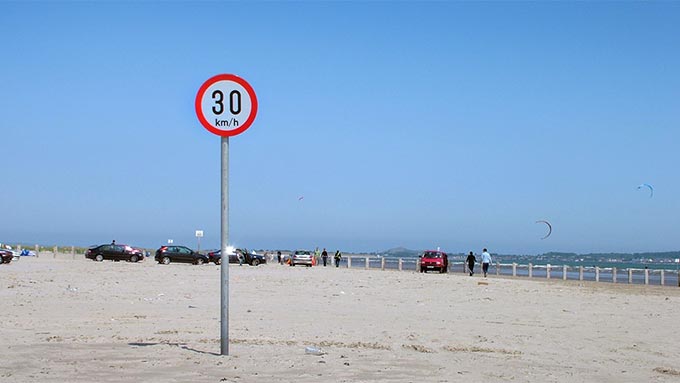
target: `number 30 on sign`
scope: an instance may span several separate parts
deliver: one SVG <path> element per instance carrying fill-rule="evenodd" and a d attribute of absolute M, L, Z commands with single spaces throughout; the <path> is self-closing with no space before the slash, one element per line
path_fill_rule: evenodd
<path fill-rule="evenodd" d="M 238 135 L 248 129 L 256 117 L 258 106 L 257 100 L 254 90 L 243 78 L 230 74 L 221 74 L 208 79 L 200 88 L 196 96 L 195 105 L 196 113 L 201 124 L 209 131 L 217 135 L 225 137 Z"/>

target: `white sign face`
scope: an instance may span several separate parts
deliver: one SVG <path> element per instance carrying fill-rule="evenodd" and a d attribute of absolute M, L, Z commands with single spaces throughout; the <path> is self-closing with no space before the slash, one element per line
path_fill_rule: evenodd
<path fill-rule="evenodd" d="M 201 238 L 199 237 L 203 237 L 203 231 L 201 230 L 196 230 L 195 235 L 195 236 Z"/>
<path fill-rule="evenodd" d="M 174 243 L 173 239 L 168 239 L 168 244 L 173 244 Z"/>
<path fill-rule="evenodd" d="M 680 258 L 676 258 L 675 261 L 675 263 L 680 263 Z"/>
<path fill-rule="evenodd" d="M 244 80 L 238 76 L 227 74 L 223 74 L 212 77 L 203 84 L 197 94 L 195 102 L 196 113 L 199 120 L 206 129 L 215 134 L 222 136 L 232 136 L 242 133 L 251 125 L 255 118 L 257 111 L 257 99 L 251 86 Z"/>

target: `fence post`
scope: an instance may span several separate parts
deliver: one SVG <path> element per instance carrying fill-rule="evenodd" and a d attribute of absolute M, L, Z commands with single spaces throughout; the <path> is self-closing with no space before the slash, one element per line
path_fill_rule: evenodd
<path fill-rule="evenodd" d="M 546 266 L 546 279 L 550 279 L 551 277 L 550 273 L 551 271 L 551 266 L 552 265 L 548 264 Z"/>
<path fill-rule="evenodd" d="M 350 255 L 347 260 L 347 268 L 351 268 L 351 262 L 352 258 Z"/>
<path fill-rule="evenodd" d="M 512 268 L 512 276 L 515 277 L 516 277 L 517 273 L 516 274 L 517 263 L 514 263 L 513 261 Z"/>
<path fill-rule="evenodd" d="M 599 266 L 596 266 L 595 269 L 595 281 L 598 282 L 599 282 L 600 278 L 600 270 Z"/>
<path fill-rule="evenodd" d="M 632 284 L 633 280 L 633 273 L 632 269 L 628 269 L 628 283 L 631 284 Z"/>
<path fill-rule="evenodd" d="M 563 280 L 567 280 L 567 265 L 563 265 L 563 269 L 562 278 Z"/>
<path fill-rule="evenodd" d="M 381 270 L 383 270 L 384 272 L 385 268 L 386 261 L 384 257 L 382 257 L 381 260 Z"/>
<path fill-rule="evenodd" d="M 35 250 L 36 258 L 39 258 L 39 245 L 36 244 L 35 246 Z"/>
<path fill-rule="evenodd" d="M 645 285 L 648 285 L 649 283 L 649 269 L 647 268 L 646 267 L 644 271 Z"/>
<path fill-rule="evenodd" d="M 617 283 L 617 269 L 618 268 L 614 267 L 612 269 L 612 279 L 613 283 Z"/>
<path fill-rule="evenodd" d="M 53 251 L 53 258 L 56 258 L 57 254 L 58 248 L 57 246 L 54 246 Z"/>
<path fill-rule="evenodd" d="M 660 283 L 662 286 L 665 285 L 665 279 L 664 270 L 660 270 Z"/>
<path fill-rule="evenodd" d="M 579 280 L 582 281 L 583 281 L 584 277 L 584 270 L 583 266 L 579 266 Z"/>
<path fill-rule="evenodd" d="M 528 268 L 528 277 L 531 278 L 532 278 L 533 274 L 533 267 L 532 263 L 529 263 Z"/>
<path fill-rule="evenodd" d="M 501 266 L 499 261 L 497 261 L 496 266 L 496 274 L 497 276 L 500 275 L 500 268 Z"/>
<path fill-rule="evenodd" d="M 74 260 L 75 258 L 75 246 L 72 245 L 71 248 L 71 253 Z"/>
<path fill-rule="evenodd" d="M 368 270 L 369 268 L 369 257 L 365 257 L 365 269 Z"/>
<path fill-rule="evenodd" d="M 403 271 L 403 259 L 401 258 L 399 258 L 398 263 L 398 269 L 399 271 Z"/>

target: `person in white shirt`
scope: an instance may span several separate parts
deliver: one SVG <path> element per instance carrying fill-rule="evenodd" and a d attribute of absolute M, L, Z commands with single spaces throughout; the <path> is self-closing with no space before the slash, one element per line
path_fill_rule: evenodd
<path fill-rule="evenodd" d="M 486 248 L 484 248 L 482 253 L 481 256 L 482 270 L 485 278 L 487 275 L 488 269 L 491 262 L 492 262 L 491 257 Z"/>

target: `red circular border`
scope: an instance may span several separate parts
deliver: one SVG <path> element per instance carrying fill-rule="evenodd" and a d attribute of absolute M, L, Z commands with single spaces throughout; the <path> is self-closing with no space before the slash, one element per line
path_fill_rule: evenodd
<path fill-rule="evenodd" d="M 258 108 L 258 102 L 254 91 L 250 84 L 242 78 L 232 74 L 219 74 L 205 81 L 199 89 L 195 101 L 195 108 L 197 116 L 203 127 L 212 133 L 221 136 L 226 137 L 238 135 L 248 129 L 255 119 Z M 247 92 L 251 99 L 251 111 L 245 122 L 238 129 L 226 130 L 221 130 L 212 125 L 204 116 L 202 110 L 202 97 L 209 87 L 219 81 L 232 81 L 237 83 L 242 86 Z"/>

